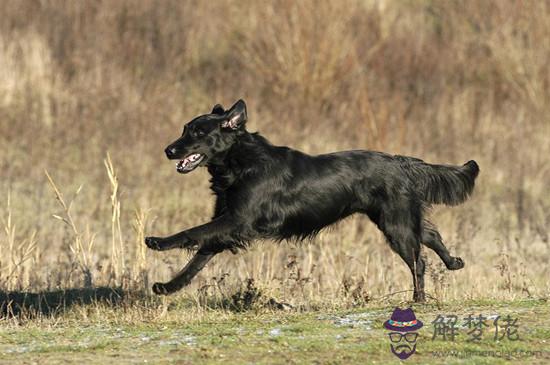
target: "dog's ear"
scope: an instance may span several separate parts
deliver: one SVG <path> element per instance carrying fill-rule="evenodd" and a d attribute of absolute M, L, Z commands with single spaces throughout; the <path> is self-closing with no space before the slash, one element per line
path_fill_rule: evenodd
<path fill-rule="evenodd" d="M 235 130 L 239 129 L 246 123 L 247 117 L 246 104 L 242 99 L 238 101 L 227 111 L 226 116 L 227 119 L 222 122 L 222 128 L 229 128 Z"/>
<path fill-rule="evenodd" d="M 213 108 L 211 114 L 222 115 L 226 114 L 225 113 L 225 111 L 222 105 L 220 104 L 216 104 Z"/>

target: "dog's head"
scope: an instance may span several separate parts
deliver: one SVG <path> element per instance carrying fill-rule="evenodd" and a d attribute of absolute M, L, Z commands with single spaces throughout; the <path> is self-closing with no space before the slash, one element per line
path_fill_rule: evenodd
<path fill-rule="evenodd" d="M 219 104 L 215 105 L 211 113 L 199 116 L 195 118 L 185 125 L 182 136 L 168 146 L 165 150 L 167 157 L 172 160 L 180 160 L 177 164 L 177 171 L 180 173 L 187 173 L 193 170 L 199 166 L 203 166 L 225 154 L 235 142 L 238 136 L 245 131 L 245 125 L 247 118 L 246 105 L 243 100 L 239 100 L 227 111 Z"/>

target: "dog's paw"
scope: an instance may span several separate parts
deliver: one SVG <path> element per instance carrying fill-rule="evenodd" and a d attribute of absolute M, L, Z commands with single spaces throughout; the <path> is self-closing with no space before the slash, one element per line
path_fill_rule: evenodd
<path fill-rule="evenodd" d="M 457 270 L 462 269 L 465 265 L 463 260 L 459 257 L 452 257 L 450 264 L 446 267 L 450 270 Z"/>
<path fill-rule="evenodd" d="M 162 250 L 161 243 L 160 245 L 161 239 L 157 237 L 146 237 L 145 239 L 145 243 L 148 248 L 159 251 Z"/>
<path fill-rule="evenodd" d="M 163 283 L 155 283 L 154 285 L 153 283 L 152 290 L 153 292 L 158 295 L 167 295 L 170 293 L 166 287 Z"/>

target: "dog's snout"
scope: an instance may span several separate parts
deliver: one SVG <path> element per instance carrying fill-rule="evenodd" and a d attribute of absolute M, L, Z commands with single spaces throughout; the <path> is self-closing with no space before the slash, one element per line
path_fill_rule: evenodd
<path fill-rule="evenodd" d="M 166 156 L 170 159 L 175 157 L 177 152 L 175 147 L 172 147 L 170 146 L 165 149 Z"/>

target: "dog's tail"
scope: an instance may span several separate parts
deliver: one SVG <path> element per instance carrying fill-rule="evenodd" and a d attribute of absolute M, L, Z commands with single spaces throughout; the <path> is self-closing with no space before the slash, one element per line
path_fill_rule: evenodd
<path fill-rule="evenodd" d="M 480 170 L 478 165 L 473 159 L 461 166 L 438 165 L 428 164 L 420 160 L 412 159 L 407 162 L 407 171 L 415 184 L 422 200 L 429 204 L 436 204 L 457 205 L 465 201 L 473 191 L 476 177 L 478 176 Z"/>

